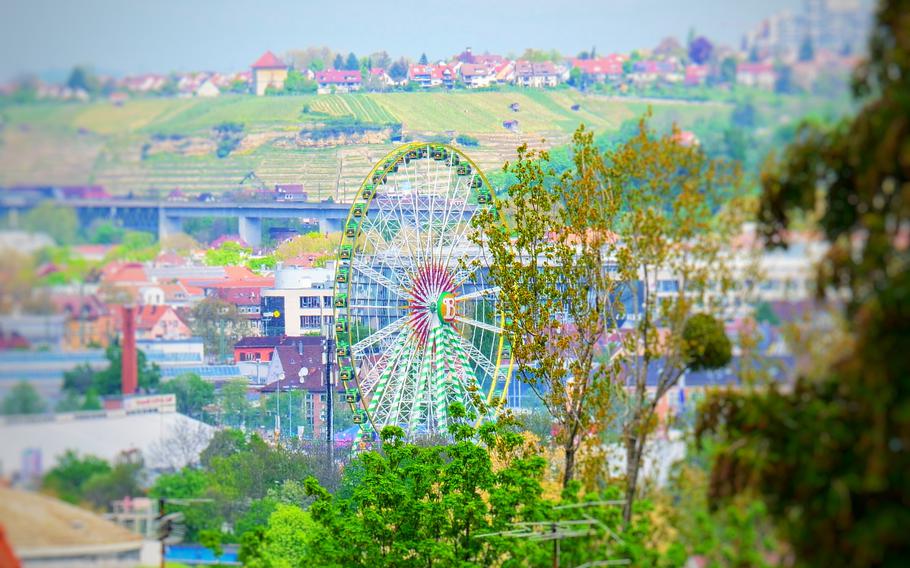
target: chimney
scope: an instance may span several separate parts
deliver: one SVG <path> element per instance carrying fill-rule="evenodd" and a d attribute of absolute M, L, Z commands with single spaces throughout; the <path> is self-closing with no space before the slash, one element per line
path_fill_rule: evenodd
<path fill-rule="evenodd" d="M 297 343 L 298 349 L 298 354 L 303 357 L 304 351 L 303 339 L 298 339 Z"/>
<path fill-rule="evenodd" d="M 138 369 L 136 339 L 135 320 L 135 308 L 132 306 L 122 306 L 122 339 L 121 343 L 122 349 L 121 363 L 122 361 L 121 382 L 122 396 L 131 395 L 136 393 L 138 386 Z"/>

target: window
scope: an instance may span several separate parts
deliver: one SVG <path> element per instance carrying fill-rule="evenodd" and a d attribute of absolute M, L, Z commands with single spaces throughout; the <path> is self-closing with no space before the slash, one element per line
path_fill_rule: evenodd
<path fill-rule="evenodd" d="M 304 296 L 300 298 L 300 308 L 320 308 L 320 296 Z"/>
<path fill-rule="evenodd" d="M 303 329 L 320 329 L 320 316 L 300 316 L 300 327 Z"/>

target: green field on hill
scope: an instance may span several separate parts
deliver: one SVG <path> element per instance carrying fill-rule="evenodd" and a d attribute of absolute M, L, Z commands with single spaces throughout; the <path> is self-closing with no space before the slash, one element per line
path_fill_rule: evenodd
<path fill-rule="evenodd" d="M 480 145 L 466 150 L 486 169 L 495 169 L 514 155 L 516 147 L 526 142 L 539 146 L 563 145 L 580 122 L 599 132 L 616 131 L 623 122 L 641 116 L 650 105 L 659 124 L 677 123 L 687 128 L 709 117 L 729 113 L 732 105 L 720 103 L 655 102 L 594 96 L 566 90 L 508 90 L 500 92 L 412 92 L 264 97 L 229 95 L 216 98 L 136 98 L 117 105 L 106 100 L 86 103 L 46 102 L 0 108 L 0 185 L 101 183 L 113 193 L 181 190 L 192 192 L 233 190 L 246 173 L 253 170 L 267 183 L 303 183 L 314 195 L 344 197 L 352 192 L 373 163 L 392 147 L 387 140 L 346 140 L 314 147 L 297 144 L 294 137 L 302 129 L 312 130 L 335 124 L 401 124 L 406 137 L 467 134 L 477 139 Z M 242 145 L 223 159 L 214 156 L 215 126 L 227 122 L 244 124 Z M 169 137 L 178 139 L 173 148 L 146 154 L 149 145 Z M 518 120 L 517 132 L 502 127 L 505 120 Z M 179 148 L 183 140 L 197 145 L 193 152 Z M 517 113 L 509 106 L 518 103 Z"/>

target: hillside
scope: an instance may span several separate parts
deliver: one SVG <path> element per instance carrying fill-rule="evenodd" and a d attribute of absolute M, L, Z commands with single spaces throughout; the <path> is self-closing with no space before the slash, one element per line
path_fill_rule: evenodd
<path fill-rule="evenodd" d="M 253 170 L 267 183 L 303 183 L 314 196 L 344 198 L 356 188 L 373 163 L 393 147 L 386 130 L 340 135 L 314 141 L 301 139 L 301 130 L 319 132 L 338 124 L 353 128 L 386 128 L 378 125 L 400 124 L 406 139 L 470 134 L 481 144 L 466 149 L 485 169 L 498 168 L 522 142 L 546 146 L 565 143 L 573 129 L 582 122 L 597 131 L 614 131 L 625 121 L 641 115 L 650 103 L 585 95 L 573 90 L 539 91 L 395 93 L 278 97 L 227 96 L 211 99 L 136 99 L 117 105 L 106 101 L 87 103 L 41 103 L 0 109 L 0 185 L 100 183 L 114 193 L 181 190 L 192 192 L 233 190 L 246 173 Z M 685 127 L 713 114 L 729 112 L 729 105 L 715 103 L 653 102 L 655 118 L 666 124 L 673 120 Z M 214 155 L 218 137 L 213 128 L 228 121 L 245 126 L 236 146 L 224 159 Z M 504 129 L 504 120 L 518 120 L 517 131 Z M 509 109 L 514 102 L 519 105 L 518 113 Z"/>

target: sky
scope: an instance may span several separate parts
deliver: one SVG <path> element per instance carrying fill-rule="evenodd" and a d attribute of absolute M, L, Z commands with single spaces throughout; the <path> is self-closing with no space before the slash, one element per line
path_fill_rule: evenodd
<path fill-rule="evenodd" d="M 236 71 L 245 69 L 267 49 L 279 55 L 291 49 L 325 45 L 334 50 L 364 55 L 383 49 L 394 57 L 405 55 L 416 59 L 423 51 L 432 59 L 449 57 L 469 46 L 476 52 L 521 53 L 525 48 L 556 49 L 571 55 L 595 46 L 599 54 L 653 46 L 670 34 L 684 41 L 691 28 L 716 42 L 737 46 L 743 34 L 769 15 L 784 9 L 799 13 L 802 0 L 447 0 L 443 1 L 293 0 L 237 1 L 233 0 L 3 0 L 0 13 L 0 82 L 26 74 L 64 74 L 75 65 L 89 65 L 97 71 L 116 75 L 193 70 Z"/>

